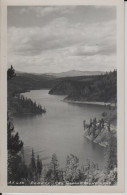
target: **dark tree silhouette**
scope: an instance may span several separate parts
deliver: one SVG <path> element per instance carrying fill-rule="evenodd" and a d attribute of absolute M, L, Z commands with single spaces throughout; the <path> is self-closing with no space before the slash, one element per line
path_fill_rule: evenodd
<path fill-rule="evenodd" d="M 8 182 L 12 181 L 19 182 L 22 180 L 27 179 L 28 172 L 27 167 L 23 159 L 22 160 L 21 151 L 23 147 L 23 143 L 22 140 L 20 140 L 18 133 L 15 133 L 14 128 L 14 127 L 13 123 L 8 114 L 7 121 L 7 130 L 8 140 L 7 144 L 8 152 Z"/>
<path fill-rule="evenodd" d="M 7 70 L 7 78 L 8 80 L 11 79 L 16 76 L 15 70 L 14 69 L 12 65 L 10 66 L 12 67 Z"/>
<path fill-rule="evenodd" d="M 34 151 L 32 148 L 31 161 L 29 167 L 29 179 L 32 181 L 36 181 L 36 163 L 35 158 Z"/>
<path fill-rule="evenodd" d="M 37 173 L 37 180 L 40 180 L 41 175 L 42 171 L 42 162 L 39 157 L 39 156 L 38 154 L 37 159 L 36 171 Z"/>
<path fill-rule="evenodd" d="M 15 154 L 19 152 L 19 150 L 20 152 L 23 146 L 23 143 L 21 139 L 20 141 L 19 135 L 18 133 L 14 133 L 14 126 L 11 119 L 10 118 L 8 114 L 7 119 L 7 128 L 8 142 L 8 151 L 10 151 L 10 152 Z"/>

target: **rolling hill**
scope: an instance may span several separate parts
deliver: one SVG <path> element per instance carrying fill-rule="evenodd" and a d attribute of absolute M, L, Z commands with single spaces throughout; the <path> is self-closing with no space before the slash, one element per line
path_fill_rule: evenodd
<path fill-rule="evenodd" d="M 100 75 L 106 73 L 103 71 L 82 71 L 74 70 L 70 70 L 70 71 L 58 73 L 47 73 L 46 75 L 58 77 L 60 78 L 65 77 L 70 77 L 83 76 L 96 75 Z"/>

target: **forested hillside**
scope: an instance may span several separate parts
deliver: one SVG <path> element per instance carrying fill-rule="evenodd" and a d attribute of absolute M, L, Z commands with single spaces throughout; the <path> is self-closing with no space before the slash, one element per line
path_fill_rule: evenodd
<path fill-rule="evenodd" d="M 16 74 L 16 77 L 15 77 L 8 82 L 8 95 L 10 95 L 16 92 L 16 93 L 20 93 L 36 89 L 49 88 L 53 87 L 53 85 L 54 77 L 50 77 L 41 75 L 42 76 L 38 75 L 22 73 L 18 74 L 20 73 Z"/>
<path fill-rule="evenodd" d="M 12 66 L 10 67 L 12 68 L 8 69 L 7 73 L 8 83 L 7 81 L 8 87 L 8 112 L 10 112 L 12 114 L 41 114 L 46 112 L 46 109 L 40 105 L 39 105 L 35 102 L 33 102 L 30 98 L 26 98 L 22 95 L 20 95 L 20 93 L 25 92 L 32 89 L 37 89 L 40 87 L 39 83 L 39 79 L 41 78 L 32 78 L 32 75 L 30 74 L 28 74 L 26 78 L 25 75 L 17 76 L 15 72 L 15 71 Z M 32 86 L 33 83 L 33 88 Z M 43 81 L 42 82 L 43 84 Z"/>
<path fill-rule="evenodd" d="M 70 100 L 87 101 L 91 101 L 110 102 L 116 102 L 117 100 L 117 71 L 115 70 L 112 72 L 110 72 L 103 75 L 91 76 L 77 77 L 78 79 L 71 78 L 73 79 L 67 78 L 65 79 L 56 84 L 49 92 L 49 94 L 60 94 L 67 95 L 66 99 Z"/>
<path fill-rule="evenodd" d="M 8 93 L 13 93 L 14 91 L 18 91 L 19 93 L 28 91 L 33 90 L 49 88 L 50 89 L 55 88 L 55 86 L 61 86 L 62 81 L 63 82 L 67 83 L 68 82 L 72 84 L 76 87 L 76 85 L 78 89 L 80 83 L 77 82 L 85 82 L 93 80 L 98 75 L 86 76 L 79 76 L 67 77 L 63 77 L 59 78 L 51 75 L 41 74 L 24 73 L 20 72 L 16 73 L 16 77 L 13 77 L 13 79 L 9 81 L 8 86 Z M 57 91 L 59 94 L 60 92 L 59 90 L 59 92 Z"/>
<path fill-rule="evenodd" d="M 113 70 L 115 71 L 100 75 L 85 76 L 71 77 L 58 78 L 51 76 L 45 75 L 41 75 L 22 73 L 18 73 L 12 78 L 14 79 L 9 79 L 8 86 L 8 101 L 11 101 L 11 104 L 8 104 L 10 109 L 14 109 L 17 101 L 21 103 L 21 100 L 22 104 L 20 108 L 18 105 L 14 111 L 14 112 L 18 112 L 23 113 L 21 112 L 26 112 L 26 110 L 22 111 L 23 106 L 25 109 L 25 103 L 24 99 L 22 100 L 22 98 L 18 96 L 18 99 L 13 99 L 16 95 L 27 91 L 41 89 L 49 88 L 50 89 L 49 94 L 66 95 L 67 95 L 66 99 L 76 101 L 74 100 L 83 101 L 88 101 L 107 102 L 111 102 L 116 103 L 117 101 L 117 89 L 116 85 L 117 81 L 117 71 Z M 32 108 L 33 112 L 38 109 L 34 109 L 34 107 L 37 108 L 35 104 L 32 105 Z M 30 105 L 31 101 L 27 101 L 28 105 Z M 30 111 L 31 113 L 31 108 Z"/>

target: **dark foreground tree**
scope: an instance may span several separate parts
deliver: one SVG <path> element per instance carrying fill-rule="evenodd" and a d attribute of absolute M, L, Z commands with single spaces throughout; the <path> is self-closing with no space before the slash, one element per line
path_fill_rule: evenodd
<path fill-rule="evenodd" d="M 37 166 L 36 171 L 37 175 L 37 179 L 39 182 L 42 172 L 42 162 L 39 157 L 39 154 L 37 157 L 37 163 L 36 168 Z"/>
<path fill-rule="evenodd" d="M 29 166 L 29 181 L 35 182 L 39 182 L 41 177 L 42 171 L 42 162 L 39 157 L 39 155 L 38 155 L 36 160 L 35 157 L 34 151 L 32 148 L 31 160 Z"/>
<path fill-rule="evenodd" d="M 8 113 L 7 115 L 7 140 L 8 158 L 8 182 L 19 182 L 25 179 L 27 179 L 27 173 L 28 175 L 27 168 L 27 167 L 24 160 L 23 159 L 21 154 L 23 146 L 23 144 L 22 139 L 21 141 L 18 133 L 15 133 L 13 122 Z M 11 68 L 7 70 L 7 79 L 9 80 L 16 76 L 15 71 L 11 64 Z"/>
<path fill-rule="evenodd" d="M 12 67 L 7 70 L 7 78 L 8 80 L 11 79 L 16 76 L 15 70 L 14 69 L 12 65 L 10 66 Z"/>
<path fill-rule="evenodd" d="M 8 144 L 7 143 L 8 151 L 8 182 L 19 182 L 25 180 L 23 179 L 27 179 L 28 172 L 27 171 L 27 167 L 21 154 L 23 146 L 23 143 L 20 139 L 18 133 L 15 133 L 14 130 L 14 125 L 8 114 L 7 121 L 7 126 Z"/>
<path fill-rule="evenodd" d="M 18 133 L 14 133 L 14 126 L 12 121 L 9 116 L 8 114 L 7 119 L 7 128 L 8 142 L 8 150 L 11 154 L 15 153 L 14 154 L 19 152 L 19 150 L 20 152 L 23 146 L 23 143 L 21 139 L 20 141 L 19 135 Z"/>
<path fill-rule="evenodd" d="M 29 180 L 34 181 L 36 180 L 36 163 L 34 154 L 34 150 L 32 148 L 31 161 L 29 167 Z"/>

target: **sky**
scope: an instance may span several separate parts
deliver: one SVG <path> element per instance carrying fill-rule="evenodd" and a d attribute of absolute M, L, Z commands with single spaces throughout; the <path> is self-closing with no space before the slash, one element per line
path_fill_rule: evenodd
<path fill-rule="evenodd" d="M 85 6 L 16 6 L 9 6 L 8 9 L 8 65 L 9 68 L 11 64 L 18 71 L 38 73 L 55 73 L 64 72 L 72 70 L 89 71 L 107 71 L 112 70 L 116 68 L 116 38 L 117 34 L 116 29 L 116 7 L 110 6 L 88 6 L 84 5 Z"/>

